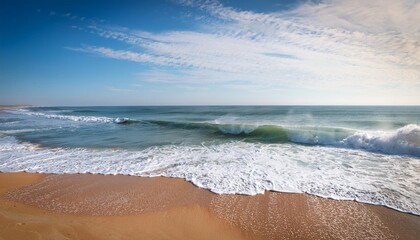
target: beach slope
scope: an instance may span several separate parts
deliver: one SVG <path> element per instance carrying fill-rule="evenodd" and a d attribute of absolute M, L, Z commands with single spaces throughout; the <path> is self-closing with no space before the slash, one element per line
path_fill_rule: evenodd
<path fill-rule="evenodd" d="M 293 194 L 270 192 L 254 196 L 234 195 L 218 195 L 196 187 L 185 180 L 159 177 L 149 178 L 116 175 L 64 174 L 0 173 L 0 239 L 399 239 L 416 239 L 420 234 L 420 217 L 403 213 L 383 207 L 348 201 L 339 201 L 321 198 L 304 194 Z"/>

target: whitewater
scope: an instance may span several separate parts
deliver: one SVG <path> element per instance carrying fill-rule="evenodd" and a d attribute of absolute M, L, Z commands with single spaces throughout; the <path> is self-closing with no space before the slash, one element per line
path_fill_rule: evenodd
<path fill-rule="evenodd" d="M 5 172 L 27 171 L 28 172 L 118 174 L 153 177 L 160 176 L 183 178 L 198 186 L 219 194 L 258 194 L 270 191 L 306 193 L 329 198 L 355 201 L 385 206 L 420 216 L 420 107 L 321 107 L 272 106 L 214 107 L 74 107 L 34 108 L 0 111 L 0 171 Z"/>

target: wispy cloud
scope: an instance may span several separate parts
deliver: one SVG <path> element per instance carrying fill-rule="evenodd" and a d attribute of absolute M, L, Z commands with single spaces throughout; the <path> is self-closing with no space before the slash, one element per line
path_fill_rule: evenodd
<path fill-rule="evenodd" d="M 109 91 L 116 92 L 131 93 L 136 92 L 135 89 L 129 89 L 121 88 L 111 87 L 107 87 L 108 92 Z"/>
<path fill-rule="evenodd" d="M 397 33 L 406 33 L 408 34 L 419 33 L 419 25 L 414 23 L 420 22 L 420 3 L 416 0 L 401 0 L 397 1 L 393 0 L 370 1 L 356 0 L 349 1 L 337 0 L 324 0 L 317 4 L 311 2 L 301 5 L 290 13 L 296 16 L 311 20 L 313 24 L 345 29 L 352 31 L 358 31 L 376 33 L 392 32 Z"/>
<path fill-rule="evenodd" d="M 149 81 L 179 83 L 193 83 L 226 82 L 239 80 L 249 83 L 266 85 L 323 88 L 385 86 L 398 82 L 400 87 L 417 87 L 420 80 L 420 24 L 420 2 L 415 0 L 394 1 L 390 0 L 373 0 L 368 2 L 360 0 L 327 0 L 319 3 L 307 2 L 292 10 L 275 13 L 260 13 L 239 10 L 224 6 L 220 2 L 208 0 L 204 1 L 183 0 L 178 2 L 186 7 L 196 8 L 211 17 L 214 21 L 203 20 L 202 26 L 194 31 L 171 31 L 160 33 L 147 32 L 119 27 L 112 27 L 94 24 L 86 27 L 95 35 L 127 43 L 128 49 L 114 49 L 102 46 L 90 46 L 72 50 L 84 51 L 111 58 L 144 63 L 149 63 L 157 66 L 157 70 L 139 73 L 140 80 Z M 171 71 L 161 70 L 159 66 L 171 67 Z M 193 20 L 201 21 L 199 17 Z"/>

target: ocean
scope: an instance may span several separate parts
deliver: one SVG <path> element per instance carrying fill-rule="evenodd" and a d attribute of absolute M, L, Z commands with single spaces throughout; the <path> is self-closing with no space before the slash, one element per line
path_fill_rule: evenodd
<path fill-rule="evenodd" d="M 246 194 L 251 195 L 272 191 L 310 194 L 323 197 L 344 200 L 354 200 L 360 202 L 386 206 L 400 211 L 420 215 L 420 106 L 414 106 L 157 106 L 125 107 L 35 107 L 0 111 L 0 171 L 5 172 L 25 171 L 29 172 L 119 174 L 138 176 L 166 176 L 186 179 L 197 186 L 219 194 Z"/>

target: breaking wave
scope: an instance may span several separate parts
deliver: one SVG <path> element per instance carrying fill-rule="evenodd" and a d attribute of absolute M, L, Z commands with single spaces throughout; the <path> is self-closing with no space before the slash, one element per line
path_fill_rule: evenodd
<path fill-rule="evenodd" d="M 395 130 L 389 131 L 365 131 L 353 129 L 336 127 L 306 126 L 283 126 L 267 124 L 263 125 L 253 124 L 224 123 L 208 122 L 185 122 L 154 120 L 137 120 L 125 118 L 114 118 L 98 116 L 82 116 L 54 114 L 39 112 L 35 112 L 25 109 L 9 110 L 9 112 L 47 118 L 84 122 L 106 123 L 127 124 L 136 123 L 153 124 L 169 128 L 192 130 L 205 130 L 205 134 L 214 134 L 219 136 L 236 140 L 241 139 L 249 142 L 270 143 L 295 143 L 307 145 L 312 145 L 331 146 L 343 148 L 360 149 L 373 152 L 400 155 L 408 155 L 420 157 L 420 126 L 414 124 L 410 124 Z"/>
<path fill-rule="evenodd" d="M 115 123 L 119 124 L 124 123 L 122 124 L 131 123 L 138 122 L 138 121 L 127 119 L 129 118 L 114 118 L 95 116 L 86 116 L 64 115 L 56 114 L 40 112 L 35 112 L 25 109 L 17 109 L 15 110 L 7 110 L 8 112 L 18 114 L 22 114 L 31 116 L 42 117 L 50 119 L 54 119 L 67 120 L 78 122 L 85 122 L 106 123 Z"/>
<path fill-rule="evenodd" d="M 285 143 L 290 142 L 311 145 L 317 145 L 341 147 L 357 149 L 390 154 L 405 154 L 420 157 L 420 126 L 414 124 L 410 124 L 396 130 L 390 131 L 364 131 L 345 128 L 298 126 L 300 127 L 287 126 L 287 127 L 272 125 L 227 124 L 211 123 L 188 123 L 164 121 L 143 121 L 163 126 L 188 129 L 205 129 L 212 130 L 216 133 L 225 135 L 229 137 L 241 138 L 247 140 L 265 143 Z"/>

